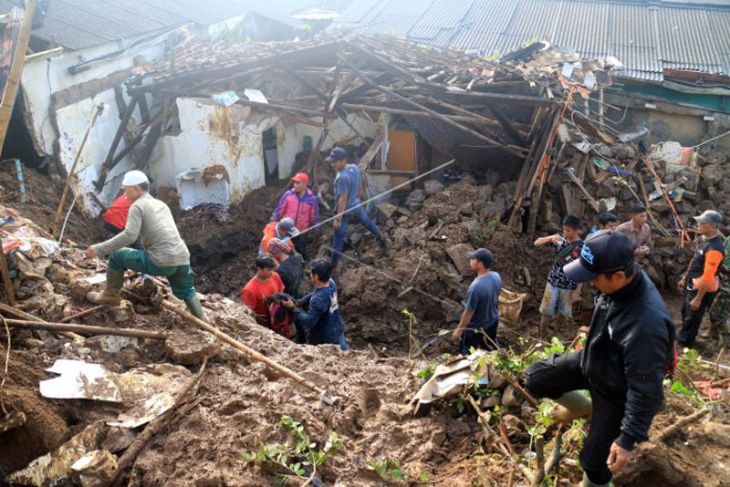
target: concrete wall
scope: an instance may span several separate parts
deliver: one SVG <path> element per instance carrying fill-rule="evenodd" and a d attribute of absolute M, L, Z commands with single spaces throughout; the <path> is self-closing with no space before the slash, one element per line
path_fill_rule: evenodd
<path fill-rule="evenodd" d="M 241 105 L 234 105 L 228 108 L 221 107 L 206 99 L 178 98 L 177 103 L 181 129 L 178 135 L 164 135 L 159 141 L 150 159 L 150 172 L 157 186 L 177 187 L 177 176 L 191 169 L 202 170 L 211 166 L 221 165 L 225 167 L 230 180 L 230 204 L 239 203 L 248 192 L 265 185 L 262 133 L 269 128 L 276 127 L 280 178 L 285 179 L 290 177 L 296 154 L 302 151 L 303 137 L 310 136 L 315 144 L 321 132 L 320 128 L 257 112 Z M 326 148 L 335 142 L 349 139 L 355 135 L 344 122 L 338 120 L 331 124 L 329 135 L 324 143 Z M 364 136 L 375 137 L 377 125 L 362 117 L 351 116 L 350 121 Z"/>
<path fill-rule="evenodd" d="M 76 74 L 70 73 L 68 69 L 85 61 L 90 61 L 123 50 L 128 46 L 140 40 L 135 38 L 77 51 L 51 51 L 29 57 L 23 72 L 21 90 L 27 110 L 25 117 L 36 151 L 41 155 L 54 156 L 68 173 L 82 140 L 89 126 L 96 105 L 104 104 L 104 112 L 91 130 L 77 167 L 77 173 L 81 184 L 78 204 L 91 213 L 98 211 L 98 207 L 89 194 L 119 124 L 119 115 L 113 87 L 92 83 L 133 67 L 135 57 L 141 55 L 148 61 L 160 58 L 164 53 L 164 35 L 129 49 L 118 56 L 96 63 L 88 69 Z M 101 195 L 103 200 L 110 201 L 116 194 L 119 188 L 116 176 L 129 168 L 124 160 L 110 175 L 110 180 Z M 86 88 L 78 91 L 66 99 L 59 99 L 56 104 L 52 104 L 52 95 L 85 84 Z"/>

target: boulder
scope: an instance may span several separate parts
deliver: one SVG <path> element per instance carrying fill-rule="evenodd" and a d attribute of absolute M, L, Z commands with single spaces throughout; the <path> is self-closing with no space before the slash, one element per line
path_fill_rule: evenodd
<path fill-rule="evenodd" d="M 437 180 L 428 180 L 424 182 L 423 188 L 427 196 L 432 196 L 441 192 L 444 188 L 444 184 Z"/>
<path fill-rule="evenodd" d="M 416 211 L 421 208 L 426 198 L 426 194 L 424 190 L 416 189 L 409 194 L 407 198 L 405 203 L 408 208 L 413 211 Z"/>
<path fill-rule="evenodd" d="M 397 206 L 390 203 L 382 203 L 377 206 L 378 214 L 382 219 L 384 221 L 388 221 L 398 209 Z"/>
<path fill-rule="evenodd" d="M 446 250 L 447 254 L 459 272 L 463 276 L 468 276 L 472 274 L 468 254 L 474 251 L 474 249 L 471 245 L 464 243 L 460 243 L 450 247 Z"/>

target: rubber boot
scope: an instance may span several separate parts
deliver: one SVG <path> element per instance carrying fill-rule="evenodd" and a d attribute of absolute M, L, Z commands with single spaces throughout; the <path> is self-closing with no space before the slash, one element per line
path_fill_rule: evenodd
<path fill-rule="evenodd" d="M 201 303 L 197 295 L 195 297 L 184 301 L 190 313 L 196 317 L 200 319 L 205 321 L 205 314 Z"/>
<path fill-rule="evenodd" d="M 595 483 L 590 480 L 585 472 L 584 471 L 582 483 L 582 487 L 611 487 L 613 484 L 610 482 L 601 484 Z"/>
<path fill-rule="evenodd" d="M 555 401 L 560 405 L 553 408 L 552 415 L 555 422 L 566 423 L 576 419 L 590 416 L 592 412 L 592 400 L 581 392 L 576 390 L 564 394 Z"/>
<path fill-rule="evenodd" d="M 104 291 L 100 292 L 88 292 L 86 296 L 87 300 L 95 304 L 100 304 L 118 306 L 121 302 L 120 292 L 123 286 L 124 275 L 124 271 L 117 271 L 107 267 L 106 283 L 106 287 Z"/>

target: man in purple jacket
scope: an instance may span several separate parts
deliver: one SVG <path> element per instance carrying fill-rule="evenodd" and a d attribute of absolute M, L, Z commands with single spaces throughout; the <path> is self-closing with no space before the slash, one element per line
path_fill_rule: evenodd
<path fill-rule="evenodd" d="M 292 239 L 296 248 L 306 261 L 308 258 L 308 245 L 311 240 L 309 236 L 310 232 L 305 231 L 317 223 L 319 218 L 319 209 L 317 196 L 308 188 L 309 176 L 305 173 L 297 173 L 291 180 L 292 184 L 292 188 L 283 194 L 272 214 L 271 221 L 279 221 L 284 218 L 290 218 L 294 220 L 295 226 L 302 234 Z"/>

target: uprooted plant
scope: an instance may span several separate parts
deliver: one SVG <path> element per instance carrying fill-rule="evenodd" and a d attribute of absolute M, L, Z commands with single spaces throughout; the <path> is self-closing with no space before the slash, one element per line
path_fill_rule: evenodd
<path fill-rule="evenodd" d="M 303 425 L 289 416 L 282 416 L 278 425 L 287 431 L 287 440 L 283 443 L 261 443 L 255 451 L 248 451 L 243 454 L 244 460 L 256 463 L 260 467 L 272 470 L 278 476 L 277 480 L 279 485 L 287 485 L 289 478 L 293 477 L 300 480 L 305 480 L 305 485 L 311 482 L 316 478 L 317 468 L 325 464 L 329 458 L 338 453 L 342 446 L 342 437 L 335 432 L 331 433 L 325 443 L 320 447 L 316 442 L 311 440 Z"/>

